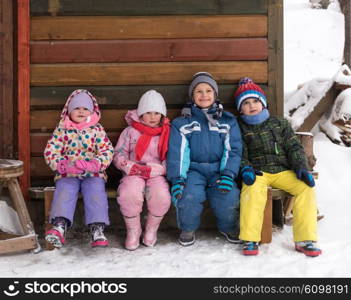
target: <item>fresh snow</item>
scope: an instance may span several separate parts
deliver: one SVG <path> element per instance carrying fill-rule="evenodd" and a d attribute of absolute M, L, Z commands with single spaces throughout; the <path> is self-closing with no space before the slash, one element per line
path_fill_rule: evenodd
<path fill-rule="evenodd" d="M 75 233 L 62 250 L 44 251 L 34 255 L 28 251 L 16 254 L 9 254 L 0 256 L 0 268 L 2 277 L 351 277 L 351 241 L 350 237 L 351 227 L 350 217 L 351 205 L 351 149 L 334 144 L 317 128 L 314 133 L 314 151 L 318 161 L 314 169 L 319 172 L 316 188 L 319 211 L 326 217 L 318 222 L 319 242 L 324 254 L 316 258 L 309 258 L 293 250 L 292 226 L 285 226 L 283 230 L 274 232 L 272 243 L 262 245 L 258 257 L 246 257 L 242 255 L 240 246 L 229 244 L 215 231 L 199 231 L 196 236 L 197 240 L 193 246 L 183 247 L 177 244 L 177 230 L 160 231 L 158 244 L 153 248 L 142 247 L 132 252 L 123 249 L 123 238 L 120 232 L 108 234 L 112 246 L 105 249 L 91 249 L 89 245 L 89 237 L 87 233 Z M 285 0 L 285 24 L 285 98 L 287 104 L 300 84 L 322 78 L 331 79 L 341 67 L 344 29 L 344 20 L 336 1 L 329 10 L 310 9 L 309 0 Z"/>

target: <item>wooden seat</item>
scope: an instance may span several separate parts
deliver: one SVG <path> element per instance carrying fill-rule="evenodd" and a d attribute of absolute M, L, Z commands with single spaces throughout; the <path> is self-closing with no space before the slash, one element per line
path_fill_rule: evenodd
<path fill-rule="evenodd" d="M 0 159 L 0 197 L 4 187 L 8 189 L 12 201 L 19 218 L 24 234 L 23 236 L 18 235 L 6 234 L 5 233 L 1 234 L 0 247 L 0 254 L 25 250 L 32 250 L 35 252 L 40 252 L 40 247 L 24 200 L 17 178 L 23 174 L 23 162 L 16 160 Z"/>

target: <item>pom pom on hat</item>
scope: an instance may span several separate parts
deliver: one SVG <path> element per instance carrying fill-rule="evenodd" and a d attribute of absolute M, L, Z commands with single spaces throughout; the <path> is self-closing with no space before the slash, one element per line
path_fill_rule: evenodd
<path fill-rule="evenodd" d="M 150 112 L 158 112 L 165 116 L 167 115 L 167 111 L 166 106 L 164 99 L 161 94 L 154 90 L 149 90 L 143 94 L 139 101 L 137 109 L 137 113 L 138 117 L 139 117 L 145 113 Z"/>
<path fill-rule="evenodd" d="M 248 77 L 243 77 L 239 82 L 239 86 L 235 92 L 234 94 L 236 105 L 237 110 L 240 112 L 241 105 L 245 99 L 250 98 L 255 98 L 260 100 L 264 108 L 267 108 L 267 101 L 265 93 L 261 88 L 260 86 L 254 83 L 252 79 Z"/>

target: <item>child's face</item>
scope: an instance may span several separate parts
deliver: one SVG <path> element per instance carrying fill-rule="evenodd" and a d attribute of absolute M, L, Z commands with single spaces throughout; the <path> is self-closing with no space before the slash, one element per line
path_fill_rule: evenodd
<path fill-rule="evenodd" d="M 146 112 L 148 113 L 144 113 L 141 117 L 142 120 L 147 126 L 152 127 L 156 127 L 160 126 L 161 118 L 162 118 L 162 114 L 158 112 Z"/>
<path fill-rule="evenodd" d="M 244 100 L 241 106 L 241 110 L 240 112 L 245 115 L 254 115 L 258 114 L 263 110 L 263 106 L 261 101 L 259 99 L 255 98 L 248 98 Z"/>
<path fill-rule="evenodd" d="M 193 97 L 195 104 L 201 108 L 210 108 L 214 102 L 215 100 L 215 93 L 213 89 L 209 84 L 205 83 L 199 83 L 195 88 L 193 92 Z"/>
<path fill-rule="evenodd" d="M 78 123 L 86 122 L 87 118 L 92 114 L 87 108 L 83 107 L 77 107 L 79 108 L 75 108 L 70 114 L 70 118 L 73 122 Z"/>

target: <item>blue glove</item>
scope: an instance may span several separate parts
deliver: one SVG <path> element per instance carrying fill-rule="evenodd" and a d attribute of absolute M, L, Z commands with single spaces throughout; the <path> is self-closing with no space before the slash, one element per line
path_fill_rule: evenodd
<path fill-rule="evenodd" d="M 256 175 L 262 176 L 264 174 L 260 171 L 258 171 L 253 168 L 254 167 L 248 166 L 246 166 L 241 169 L 241 175 L 243 182 L 247 185 L 251 185 L 255 182 L 256 178 Z"/>
<path fill-rule="evenodd" d="M 176 206 L 178 200 L 181 199 L 183 192 L 184 186 L 185 188 L 185 183 L 183 178 L 178 178 L 174 183 L 171 188 L 171 193 L 172 199 L 171 199 L 174 206 Z"/>
<path fill-rule="evenodd" d="M 217 188 L 220 192 L 225 194 L 231 191 L 233 187 L 234 183 L 233 178 L 227 175 L 223 175 L 222 173 L 217 181 L 218 186 L 217 187 Z"/>
<path fill-rule="evenodd" d="M 298 179 L 306 183 L 308 186 L 313 187 L 315 186 L 315 182 L 312 174 L 305 169 L 297 169 L 295 172 Z"/>

